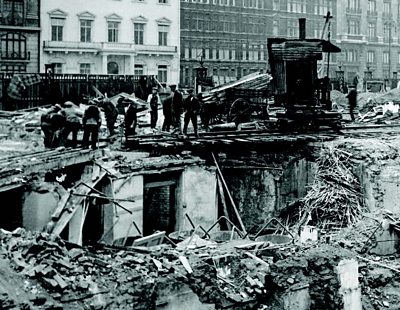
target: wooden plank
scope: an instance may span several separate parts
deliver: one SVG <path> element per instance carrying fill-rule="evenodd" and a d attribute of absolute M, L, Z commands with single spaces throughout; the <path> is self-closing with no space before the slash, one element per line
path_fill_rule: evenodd
<path fill-rule="evenodd" d="M 218 172 L 223 184 L 225 188 L 232 205 L 235 212 L 235 214 L 238 220 L 241 227 L 242 233 L 243 231 L 246 235 L 247 234 L 246 229 L 241 218 L 234 201 L 232 196 L 226 183 L 221 170 L 213 152 L 211 153 Z"/>
<path fill-rule="evenodd" d="M 223 207 L 224 217 L 225 215 L 228 219 L 230 218 L 229 215 L 228 208 L 227 208 L 225 196 L 222 184 L 222 182 L 219 176 L 217 174 L 217 183 L 219 191 L 220 197 Z M 232 228 L 228 220 L 227 223 L 228 230 L 231 230 Z"/>
<path fill-rule="evenodd" d="M 162 244 L 163 241 L 165 236 L 165 231 L 161 231 L 163 232 L 157 232 L 151 235 L 136 239 L 133 243 L 133 245 L 134 247 L 143 246 L 147 247 L 154 246 Z"/>

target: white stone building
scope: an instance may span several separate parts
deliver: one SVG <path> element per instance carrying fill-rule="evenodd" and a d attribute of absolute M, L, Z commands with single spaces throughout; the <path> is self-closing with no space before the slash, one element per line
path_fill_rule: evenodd
<path fill-rule="evenodd" d="M 179 79 L 180 15 L 180 1 L 175 0 L 41 0 L 42 49 L 41 54 L 42 71 L 44 72 L 44 65 L 55 63 L 55 73 L 110 74 L 120 74 L 131 75 L 135 74 L 156 75 L 161 82 L 168 83 L 178 83 Z"/>

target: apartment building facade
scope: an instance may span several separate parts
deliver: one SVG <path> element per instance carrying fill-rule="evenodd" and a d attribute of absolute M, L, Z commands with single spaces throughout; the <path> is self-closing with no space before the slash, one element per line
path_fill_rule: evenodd
<path fill-rule="evenodd" d="M 97 1 L 61 0 L 42 0 L 41 12 L 42 20 L 42 54 L 43 64 L 55 64 L 55 73 L 150 75 L 156 75 L 161 83 L 178 83 L 179 77 L 180 23 L 179 25 L 180 6 L 179 1 L 169 0 L 101 0 Z M 45 70 L 43 65 L 41 71 Z"/>
<path fill-rule="evenodd" d="M 39 55 L 40 45 L 40 16 L 39 12 L 40 4 L 40 0 L 0 0 L 0 73 L 26 73 L 38 72 L 40 65 L 40 59 Z"/>
<path fill-rule="evenodd" d="M 333 41 L 336 35 L 336 0 L 185 0 L 181 0 L 181 77 L 180 84 L 185 87 L 193 86 L 199 61 L 204 61 L 204 66 L 208 68 L 208 75 L 212 75 L 216 84 L 226 82 L 256 71 L 266 72 L 268 66 L 267 43 L 268 37 L 282 37 L 293 38 L 298 37 L 298 19 L 304 16 L 307 20 L 307 38 L 320 38 L 325 21 L 324 17 L 329 10 L 334 17 L 331 28 Z"/>
<path fill-rule="evenodd" d="M 339 0 L 337 6 L 338 14 L 337 44 L 342 48 L 342 52 L 338 60 L 338 66 L 340 66 L 340 70 L 344 71 L 345 80 L 351 82 L 355 75 L 363 77 L 368 73 L 371 79 L 386 79 L 393 78 L 397 79 L 397 73 L 400 68 L 400 51 L 399 40 L 400 32 L 398 27 L 400 19 L 400 0 Z"/>

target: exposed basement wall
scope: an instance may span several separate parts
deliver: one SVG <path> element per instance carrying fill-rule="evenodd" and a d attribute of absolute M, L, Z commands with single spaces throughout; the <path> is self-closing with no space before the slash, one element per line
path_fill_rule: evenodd
<path fill-rule="evenodd" d="M 267 219 L 277 215 L 284 208 L 289 204 L 306 195 L 307 188 L 314 180 L 316 164 L 303 158 L 281 164 L 282 170 L 276 169 L 261 168 L 237 169 L 233 167 L 223 168 L 223 174 L 244 222 L 245 226 L 249 228 L 255 225 L 262 225 Z"/>
<path fill-rule="evenodd" d="M 41 231 L 43 228 L 50 220 L 53 212 L 57 206 L 60 196 L 56 191 L 61 191 L 61 187 L 50 183 L 43 183 L 39 186 L 32 187 L 30 191 L 25 192 L 22 209 L 23 223 L 23 227 L 28 230 L 35 231 Z"/>
<path fill-rule="evenodd" d="M 216 221 L 217 217 L 216 192 L 216 171 L 214 167 L 189 166 L 185 168 L 182 178 L 183 178 L 182 199 L 182 208 L 179 208 L 177 214 L 177 229 L 190 229 L 190 224 L 184 221 L 185 213 L 189 214 L 195 225 L 201 224 L 204 228 L 208 228 Z"/>
<path fill-rule="evenodd" d="M 117 206 L 115 206 L 114 222 L 113 237 L 115 240 L 129 236 L 137 236 L 138 232 L 132 224 L 133 220 L 142 232 L 143 230 L 143 175 L 136 175 L 138 176 L 133 176 L 126 179 L 122 179 L 114 180 L 113 185 L 115 199 L 125 199 L 134 201 L 120 201 L 119 203 L 124 207 L 132 212 L 134 214 L 129 214 L 128 212 Z"/>

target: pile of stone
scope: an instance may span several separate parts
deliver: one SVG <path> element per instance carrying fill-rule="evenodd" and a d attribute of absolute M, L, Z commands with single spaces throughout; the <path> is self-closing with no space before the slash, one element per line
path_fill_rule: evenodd
<path fill-rule="evenodd" d="M 68 247 L 59 237 L 42 233 L 30 233 L 20 229 L 11 233 L 2 231 L 0 238 L 2 248 L 7 250 L 2 254 L 10 260 L 11 264 L 16 271 L 30 280 L 28 287 L 38 283 L 42 289 L 49 293 L 54 301 L 47 301 L 45 295 L 39 296 L 41 300 L 40 304 L 49 309 L 67 309 L 86 308 L 99 309 L 108 307 L 122 309 L 151 309 L 155 304 L 155 281 L 157 273 L 149 257 L 137 253 L 133 255 L 128 251 L 100 251 L 92 252 L 87 249 L 76 247 Z M 22 301 L 16 300 L 14 304 L 18 304 Z"/>

